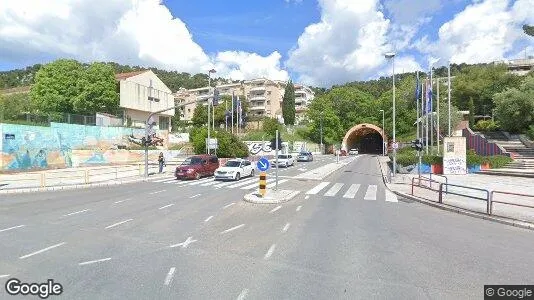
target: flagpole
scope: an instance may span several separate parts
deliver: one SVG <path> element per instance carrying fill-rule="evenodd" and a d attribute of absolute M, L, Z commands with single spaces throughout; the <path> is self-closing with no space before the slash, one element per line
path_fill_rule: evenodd
<path fill-rule="evenodd" d="M 417 104 L 417 115 L 416 119 L 417 127 L 417 133 L 416 135 L 418 139 L 419 137 L 420 130 L 419 117 L 420 110 L 419 108 L 419 104 L 418 93 L 416 93 L 415 100 Z M 416 80 L 416 90 L 419 90 L 419 71 L 417 71 Z"/>
<path fill-rule="evenodd" d="M 226 99 L 225 100 L 225 131 L 228 131 L 227 124 L 228 126 L 228 115 L 227 113 L 228 107 Z"/>
<path fill-rule="evenodd" d="M 431 65 L 430 74 L 430 97 L 429 95 L 430 101 L 430 143 L 431 151 L 432 155 L 434 152 L 433 150 L 434 136 L 433 131 L 434 133 L 433 113 L 433 105 L 432 101 L 433 83 L 433 69 Z"/>
<path fill-rule="evenodd" d="M 420 119 L 421 125 L 420 136 L 417 138 L 420 138 L 422 142 L 423 141 L 424 133 L 424 124 L 423 120 L 424 104 L 424 94 L 425 96 L 424 89 L 424 82 L 421 82 L 421 102 L 420 104 L 421 108 Z"/>
<path fill-rule="evenodd" d="M 449 60 L 448 67 L 448 135 L 450 138 L 451 134 L 451 83 L 450 62 Z"/>
<path fill-rule="evenodd" d="M 235 94 L 233 91 L 232 97 L 232 101 L 231 105 L 232 103 L 231 119 L 231 132 L 233 135 L 234 131 L 234 104 L 235 98 Z"/>
<path fill-rule="evenodd" d="M 425 114 L 425 135 L 426 153 L 428 156 L 429 152 L 429 148 L 428 137 L 429 139 L 428 130 L 428 124 L 429 126 L 428 117 L 428 111 L 429 105 L 428 92 L 429 87 L 428 82 L 428 78 L 426 79 L 427 87 L 426 95 Z"/>
<path fill-rule="evenodd" d="M 437 139 L 438 155 L 440 154 L 440 106 L 440 98 L 439 91 L 440 83 L 440 79 L 439 77 L 435 80 L 437 80 L 437 130 L 436 135 Z"/>

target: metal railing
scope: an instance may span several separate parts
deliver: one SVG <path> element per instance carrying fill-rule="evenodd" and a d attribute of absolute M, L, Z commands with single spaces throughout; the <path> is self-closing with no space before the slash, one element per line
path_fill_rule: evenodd
<path fill-rule="evenodd" d="M 432 182 L 434 182 L 438 184 L 442 184 L 440 182 L 432 180 L 427 178 L 421 177 L 422 178 L 414 177 L 412 178 L 411 187 L 411 194 L 414 195 L 414 187 L 417 186 L 417 187 L 429 190 L 436 192 L 439 192 L 439 189 L 433 189 L 432 186 Z M 429 183 L 428 186 L 425 185 L 421 185 L 422 180 L 423 182 L 427 182 Z M 416 186 L 415 182 L 417 179 L 418 183 Z"/>
<path fill-rule="evenodd" d="M 488 214 L 493 214 L 493 203 L 496 203 L 508 205 L 521 207 L 530 208 L 534 209 L 534 205 L 530 205 L 515 203 L 503 201 L 495 200 L 494 198 L 496 193 L 497 194 L 509 195 L 525 197 L 534 199 L 534 195 L 530 194 L 514 193 L 510 192 L 498 191 L 491 191 L 490 196 L 490 201 L 489 210 Z"/>
<path fill-rule="evenodd" d="M 490 194 L 489 190 L 478 188 L 474 188 L 472 187 L 453 184 L 444 183 L 440 183 L 439 190 L 439 203 L 443 203 L 443 185 L 447 186 L 456 187 L 462 188 L 470 190 L 485 192 L 486 193 L 486 197 L 485 198 L 464 194 L 448 191 L 445 193 L 448 194 L 455 195 L 472 199 L 478 199 L 476 200 L 486 201 L 487 205 L 486 211 L 489 215 L 491 203 Z M 453 206 L 455 205 L 450 205 Z"/>

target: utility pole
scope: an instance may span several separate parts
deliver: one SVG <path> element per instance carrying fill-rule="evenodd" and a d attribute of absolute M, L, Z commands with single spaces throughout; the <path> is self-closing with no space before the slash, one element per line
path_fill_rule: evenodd
<path fill-rule="evenodd" d="M 451 134 L 451 75 L 450 62 L 449 60 L 448 67 L 448 135 L 450 138 Z"/>
<path fill-rule="evenodd" d="M 278 171 L 279 167 L 278 160 L 279 137 L 279 132 L 280 131 L 276 130 L 275 143 L 276 147 L 275 154 L 276 157 L 275 162 L 276 166 L 275 175 L 275 190 L 278 190 Z"/>
<path fill-rule="evenodd" d="M 320 114 L 320 146 L 320 150 L 321 154 L 324 154 L 323 145 L 323 111 L 321 111 Z"/>
<path fill-rule="evenodd" d="M 382 112 L 382 136 L 383 140 L 382 145 L 382 155 L 385 156 L 385 145 L 386 141 L 384 140 L 385 134 L 385 130 L 384 132 L 385 126 L 385 111 L 381 109 L 380 111 Z"/>
<path fill-rule="evenodd" d="M 436 135 L 437 139 L 438 155 L 440 154 L 440 106 L 440 97 L 439 92 L 440 82 L 440 78 L 437 78 L 437 131 Z"/>
<path fill-rule="evenodd" d="M 207 113 L 208 117 L 207 126 L 207 133 L 206 150 L 207 154 L 210 154 L 210 129 L 210 101 L 211 97 L 209 97 L 207 101 Z M 208 92 L 211 93 L 211 73 L 216 73 L 216 70 L 212 69 L 208 71 Z"/>
<path fill-rule="evenodd" d="M 393 114 L 392 118 L 393 126 L 393 145 L 396 145 L 396 109 L 395 88 L 395 59 L 396 53 L 394 52 L 389 52 L 391 53 L 386 53 L 385 56 L 388 59 L 392 59 L 392 65 L 393 93 L 393 105 L 392 103 L 393 109 Z M 396 175 L 396 156 L 397 150 L 395 146 L 393 148 L 393 177 L 397 176 Z"/>

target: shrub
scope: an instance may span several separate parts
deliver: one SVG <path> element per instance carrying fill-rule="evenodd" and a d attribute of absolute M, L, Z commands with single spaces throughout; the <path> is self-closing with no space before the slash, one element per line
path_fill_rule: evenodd
<path fill-rule="evenodd" d="M 479 120 L 474 127 L 474 129 L 479 131 L 486 132 L 494 131 L 498 129 L 499 127 L 498 123 L 495 122 L 491 120 Z"/>
<path fill-rule="evenodd" d="M 476 153 L 474 150 L 469 149 L 467 152 L 466 158 L 466 162 L 468 166 L 481 165 L 483 162 L 484 164 L 484 158 Z"/>
<path fill-rule="evenodd" d="M 237 136 L 223 130 L 217 130 L 219 131 L 211 132 L 210 138 L 218 138 L 218 143 L 217 156 L 222 158 L 233 157 L 248 157 L 248 147 Z M 193 144 L 194 152 L 197 154 L 201 154 L 206 153 L 206 145 L 205 140 L 207 137 L 207 128 L 195 128 L 191 130 L 190 137 L 191 141 Z"/>
<path fill-rule="evenodd" d="M 500 168 L 504 166 L 513 161 L 510 157 L 501 155 L 496 155 L 494 156 L 489 156 L 483 157 L 484 164 L 485 163 L 489 163 L 490 167 L 493 168 Z"/>
<path fill-rule="evenodd" d="M 529 138 L 529 139 L 534 141 L 534 124 L 532 125 L 530 125 L 529 128 L 526 133 Z"/>

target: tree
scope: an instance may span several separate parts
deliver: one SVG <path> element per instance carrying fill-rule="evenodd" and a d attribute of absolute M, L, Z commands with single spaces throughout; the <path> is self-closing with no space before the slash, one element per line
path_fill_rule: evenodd
<path fill-rule="evenodd" d="M 448 109 L 448 102 L 446 101 L 441 101 L 440 104 L 440 114 L 439 112 L 440 120 L 439 124 L 440 126 L 440 130 L 443 135 L 446 136 L 448 135 L 448 123 L 449 125 L 448 118 L 449 114 Z M 459 112 L 458 108 L 451 104 L 451 114 L 450 112 L 451 120 L 451 134 L 452 134 L 460 123 L 462 119 L 462 117 Z"/>
<path fill-rule="evenodd" d="M 218 142 L 217 156 L 220 157 L 230 158 L 231 157 L 239 157 L 243 158 L 248 156 L 248 149 L 245 143 L 242 142 L 237 136 L 223 130 L 217 130 L 212 133 L 214 138 L 217 138 Z M 190 135 L 190 139 L 193 144 L 194 151 L 198 154 L 206 153 L 206 145 L 205 141 L 207 137 L 207 128 L 203 127 L 204 128 L 195 128 L 191 131 Z"/>
<path fill-rule="evenodd" d="M 525 33 L 526 34 L 530 36 L 534 36 L 534 26 L 526 25 L 527 24 L 523 25 L 523 29 Z"/>
<path fill-rule="evenodd" d="M 15 94 L 0 96 L 0 116 L 5 120 L 16 120 L 20 116 L 26 113 L 31 113 L 33 110 L 33 106 L 28 93 L 21 93 L 19 94 Z"/>
<path fill-rule="evenodd" d="M 323 95 L 314 99 L 311 103 L 307 112 L 307 116 L 310 121 L 308 128 L 308 138 L 317 143 L 320 143 L 321 122 L 322 123 L 323 139 L 323 144 L 330 144 L 339 143 L 345 133 L 340 120 L 338 116 L 337 116 L 327 95 Z"/>
<path fill-rule="evenodd" d="M 472 97 L 470 97 L 469 100 L 468 108 L 469 112 L 469 125 L 470 127 L 475 125 L 475 121 L 474 117 L 475 113 L 475 109 L 474 102 Z"/>
<path fill-rule="evenodd" d="M 46 112 L 65 112 L 70 113 L 74 112 L 73 107 L 73 99 L 77 97 L 81 92 L 81 87 L 77 82 L 83 75 L 83 68 L 81 64 L 75 60 L 61 59 L 55 61 L 40 68 L 36 75 L 35 82 L 31 89 L 30 95 L 34 104 L 39 111 Z"/>
<path fill-rule="evenodd" d="M 526 131 L 530 125 L 534 125 L 534 77 L 528 76 L 524 81 L 519 88 L 512 88 L 500 93 L 496 94 L 494 98 L 496 105 L 495 114 L 503 129 L 516 133 L 521 133 Z"/>
<path fill-rule="evenodd" d="M 208 118 L 208 114 L 207 107 L 208 106 L 198 103 L 197 104 L 194 111 L 193 116 L 191 120 L 194 126 L 203 126 L 207 125 Z"/>
<path fill-rule="evenodd" d="M 280 123 L 274 118 L 264 118 L 262 124 L 262 130 L 270 136 L 267 138 L 274 138 L 276 134 L 276 130 L 277 130 L 281 131 L 282 127 Z"/>
<path fill-rule="evenodd" d="M 116 90 L 116 83 L 113 69 L 109 66 L 103 63 L 92 63 L 89 67 L 82 72 L 82 74 L 77 83 L 80 93 L 72 99 L 73 109 L 74 112 L 82 114 L 94 114 L 98 112 L 105 112 L 113 114 L 117 113 L 119 106 L 119 96 Z"/>
<path fill-rule="evenodd" d="M 296 112 L 295 103 L 295 91 L 294 86 L 291 80 L 289 80 L 285 88 L 285 90 L 283 98 L 282 109 L 282 113 L 284 120 L 284 124 L 287 125 L 294 125 L 295 123 L 295 116 Z"/>

